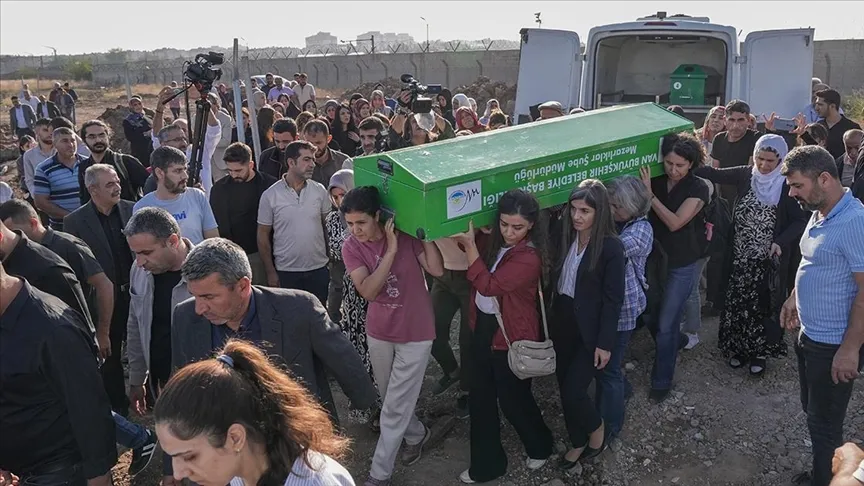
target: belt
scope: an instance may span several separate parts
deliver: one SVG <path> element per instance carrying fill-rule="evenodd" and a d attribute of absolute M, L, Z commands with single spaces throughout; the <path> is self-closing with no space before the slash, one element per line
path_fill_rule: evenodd
<path fill-rule="evenodd" d="M 71 469 L 79 465 L 81 463 L 70 458 L 67 458 L 35 467 L 33 469 L 22 471 L 21 477 L 26 479 L 27 477 L 40 476 L 53 474 Z"/>

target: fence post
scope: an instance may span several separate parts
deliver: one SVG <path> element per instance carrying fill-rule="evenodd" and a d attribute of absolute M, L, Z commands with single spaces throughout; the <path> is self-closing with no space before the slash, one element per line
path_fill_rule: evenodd
<path fill-rule="evenodd" d="M 233 87 L 232 91 L 234 100 L 235 112 L 235 120 L 237 120 L 237 132 L 238 140 L 242 143 L 246 143 L 245 136 L 245 130 L 242 129 L 242 97 L 240 87 L 241 79 L 239 73 L 239 64 L 240 60 L 239 55 L 239 41 L 236 37 L 234 40 L 233 53 Z"/>
<path fill-rule="evenodd" d="M 132 94 L 132 90 L 130 81 L 129 70 L 129 62 L 124 63 L 125 81 L 126 86 L 127 104 L 130 99 L 131 101 Z"/>
<path fill-rule="evenodd" d="M 255 156 L 255 160 L 260 160 L 261 147 L 260 140 L 258 136 L 257 111 L 250 82 L 246 84 L 246 92 L 248 103 L 248 108 L 250 115 L 250 121 L 252 132 L 252 139 Z M 250 79 L 249 68 L 249 60 L 248 56 L 244 56 L 241 65 L 241 74 L 244 79 Z M 238 131 L 243 130 L 242 115 L 240 116 L 238 126 Z"/>

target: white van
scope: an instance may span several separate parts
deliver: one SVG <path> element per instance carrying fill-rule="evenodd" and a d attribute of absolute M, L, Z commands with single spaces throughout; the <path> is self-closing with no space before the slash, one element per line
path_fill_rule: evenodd
<path fill-rule="evenodd" d="M 668 18 L 663 11 L 653 16 L 641 18 L 636 21 L 595 27 L 590 30 L 583 53 L 578 33 L 545 29 L 522 29 L 521 34 L 521 50 L 514 118 L 516 124 L 531 121 L 531 110 L 541 103 L 552 100 L 559 101 L 567 109 L 578 107 L 589 109 L 646 101 L 665 105 L 682 103 L 670 103 L 670 92 L 676 84 L 671 75 L 680 67 L 693 64 L 709 75 L 704 90 L 704 99 L 682 105 L 686 114 L 700 126 L 710 108 L 738 98 L 747 102 L 754 114 L 777 112 L 779 117 L 792 118 L 810 102 L 814 49 L 812 28 L 750 32 L 740 47 L 735 27 L 712 24 L 709 19 L 677 15 Z"/>

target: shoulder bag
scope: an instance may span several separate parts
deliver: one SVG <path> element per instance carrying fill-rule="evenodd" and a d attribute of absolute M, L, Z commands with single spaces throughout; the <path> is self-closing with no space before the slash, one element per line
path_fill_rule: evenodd
<path fill-rule="evenodd" d="M 498 300 L 494 298 L 496 310 L 495 315 L 505 340 L 508 346 L 508 363 L 511 370 L 518 379 L 525 379 L 549 375 L 554 373 L 556 369 L 556 354 L 551 340 L 549 336 L 544 298 L 541 285 L 538 280 L 538 289 L 544 333 L 542 341 L 521 340 L 513 342 L 509 341 L 504 325 Z"/>

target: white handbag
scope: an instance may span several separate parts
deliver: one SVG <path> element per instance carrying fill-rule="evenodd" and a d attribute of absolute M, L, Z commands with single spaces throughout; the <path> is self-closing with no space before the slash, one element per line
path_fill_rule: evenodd
<path fill-rule="evenodd" d="M 498 301 L 494 299 L 496 311 L 495 315 L 505 340 L 508 346 L 508 363 L 511 370 L 518 379 L 524 379 L 549 375 L 554 373 L 556 369 L 556 354 L 548 331 L 545 304 L 541 285 L 538 281 L 538 290 L 540 301 L 544 336 L 542 341 L 521 340 L 513 342 L 510 341 L 505 330 Z"/>

